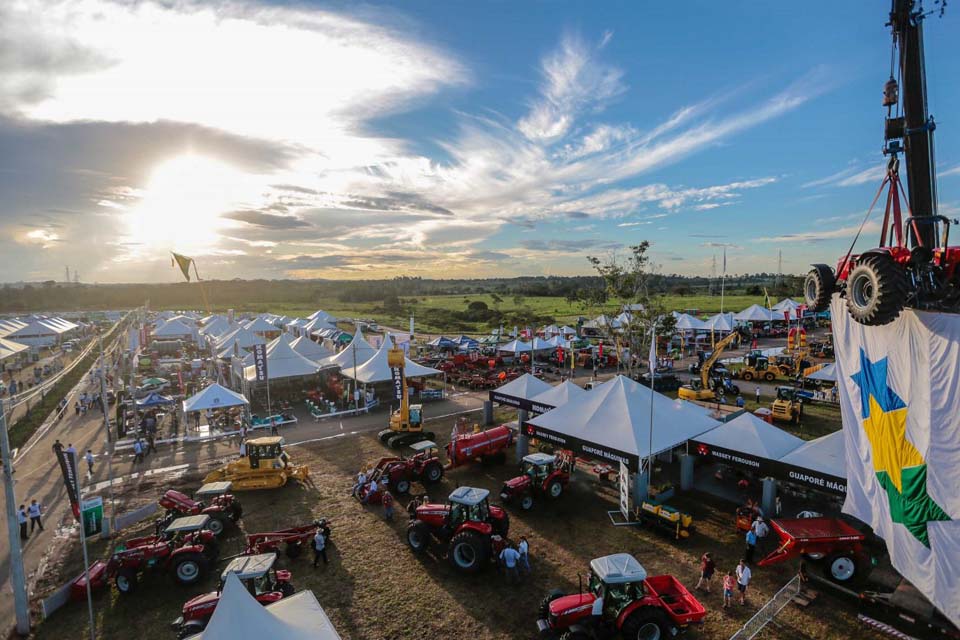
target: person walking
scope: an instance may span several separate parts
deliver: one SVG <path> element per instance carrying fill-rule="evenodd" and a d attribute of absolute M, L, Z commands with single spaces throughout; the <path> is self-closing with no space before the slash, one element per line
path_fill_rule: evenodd
<path fill-rule="evenodd" d="M 723 588 L 723 608 L 725 609 L 732 606 L 732 600 L 737 583 L 732 571 L 728 571 L 724 577 L 722 586 Z"/>
<path fill-rule="evenodd" d="M 367 474 L 365 468 L 361 468 L 357 475 L 355 484 L 352 489 L 351 493 L 356 495 L 360 488 L 366 485 L 367 481 Z"/>
<path fill-rule="evenodd" d="M 500 560 L 504 568 L 508 583 L 519 583 L 519 578 L 517 566 L 520 556 L 519 552 L 508 544 L 501 552 Z"/>
<path fill-rule="evenodd" d="M 25 506 L 21 504 L 17 514 L 20 532 L 20 536 L 21 540 L 27 540 L 29 536 L 27 530 L 28 516 L 26 512 Z"/>
<path fill-rule="evenodd" d="M 63 444 L 57 438 L 55 442 L 52 446 L 52 450 L 58 458 L 60 454 L 64 449 Z"/>
<path fill-rule="evenodd" d="M 239 445 L 239 454 L 241 458 L 246 457 L 246 440 L 242 438 Z"/>
<path fill-rule="evenodd" d="M 81 407 L 80 402 L 79 400 L 76 400 L 74 406 L 75 412 L 75 416 L 79 416 L 81 411 Z"/>
<path fill-rule="evenodd" d="M 91 449 L 88 449 L 84 457 L 88 465 L 88 475 L 92 476 L 94 471 L 94 456 Z"/>
<path fill-rule="evenodd" d="M 747 560 L 741 559 L 736 569 L 737 586 L 739 591 L 740 604 L 745 606 L 745 595 L 750 581 L 752 577 L 752 572 L 747 563 Z"/>
<path fill-rule="evenodd" d="M 769 527 L 762 516 L 760 516 L 752 523 L 751 527 L 756 535 L 758 544 L 763 545 L 769 533 Z"/>
<path fill-rule="evenodd" d="M 736 399 L 736 406 L 739 408 L 744 408 L 745 404 L 745 401 L 742 395 L 738 395 Z"/>
<path fill-rule="evenodd" d="M 715 564 L 711 552 L 707 552 L 702 555 L 700 562 L 700 577 L 694 589 L 703 590 L 708 593 L 712 592 L 710 586 L 715 569 Z"/>
<path fill-rule="evenodd" d="M 753 528 L 747 531 L 745 538 L 746 547 L 744 556 L 747 562 L 753 562 L 753 559 L 757 542 L 757 536 Z"/>
<path fill-rule="evenodd" d="M 134 463 L 143 462 L 143 446 L 141 441 L 139 437 L 134 441 Z"/>
<path fill-rule="evenodd" d="M 518 547 L 520 566 L 520 570 L 525 574 L 529 575 L 531 572 L 531 568 L 529 560 L 529 544 L 527 538 L 521 535 Z"/>
<path fill-rule="evenodd" d="M 68 457 L 72 457 L 73 460 L 76 461 L 77 451 L 75 447 L 70 442 L 65 451 Z"/>
<path fill-rule="evenodd" d="M 318 529 L 313 539 L 313 547 L 314 553 L 313 568 L 317 568 L 320 558 L 322 558 L 325 565 L 328 565 L 328 559 L 326 551 L 326 540 L 322 529 Z"/>
<path fill-rule="evenodd" d="M 761 390 L 759 386 L 757 386 L 755 390 L 756 402 L 758 404 L 760 404 L 761 398 Z"/>
<path fill-rule="evenodd" d="M 34 498 L 27 510 L 31 521 L 30 533 L 32 534 L 35 528 L 39 527 L 42 532 L 44 529 L 41 519 L 42 511 L 42 506 Z"/>
<path fill-rule="evenodd" d="M 394 499 L 390 491 L 384 489 L 382 500 L 382 504 L 384 508 L 385 521 L 392 521 L 394 514 Z"/>

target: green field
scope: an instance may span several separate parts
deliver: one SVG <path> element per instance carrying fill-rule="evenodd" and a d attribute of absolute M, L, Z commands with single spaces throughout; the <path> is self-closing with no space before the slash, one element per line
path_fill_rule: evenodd
<path fill-rule="evenodd" d="M 416 327 L 418 332 L 435 333 L 486 333 L 495 327 L 485 322 L 458 321 L 454 327 L 434 317 L 432 310 L 455 312 L 465 311 L 471 302 L 482 301 L 490 308 L 508 314 L 521 312 L 534 315 L 544 319 L 549 318 L 557 324 L 575 324 L 579 316 L 591 318 L 601 313 L 618 314 L 621 304 L 610 303 L 586 309 L 561 297 L 517 297 L 504 295 L 500 303 L 495 303 L 491 294 L 458 295 L 400 297 L 402 310 L 388 313 L 383 310 L 381 303 L 345 303 L 335 299 L 320 300 L 315 308 L 299 304 L 283 304 L 239 306 L 238 311 L 270 312 L 295 317 L 303 317 L 321 309 L 338 317 L 368 319 L 393 328 L 404 329 L 408 326 L 410 311 L 417 318 Z M 667 310 L 699 310 L 700 314 L 714 314 L 721 310 L 720 296 L 696 295 L 688 296 L 668 295 L 663 299 Z M 763 296 L 745 295 L 734 295 L 723 298 L 723 310 L 737 312 L 753 304 L 764 304 Z"/>

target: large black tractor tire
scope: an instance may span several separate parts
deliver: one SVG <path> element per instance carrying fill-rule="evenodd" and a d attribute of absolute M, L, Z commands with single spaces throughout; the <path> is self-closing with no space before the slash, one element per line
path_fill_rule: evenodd
<path fill-rule="evenodd" d="M 207 620 L 190 620 L 181 625 L 178 631 L 177 640 L 183 640 L 196 635 L 202 632 L 205 628 L 207 624 Z"/>
<path fill-rule="evenodd" d="M 521 509 L 526 511 L 532 509 L 535 503 L 533 495 L 528 492 L 523 494 L 523 495 L 519 501 L 519 505 Z"/>
<path fill-rule="evenodd" d="M 564 488 L 562 483 L 558 480 L 554 480 L 548 485 L 547 490 L 547 494 L 550 498 L 555 499 L 559 498 L 563 494 Z"/>
<path fill-rule="evenodd" d="M 903 269 L 894 263 L 892 259 L 885 255 L 871 255 L 865 257 L 857 266 L 852 269 L 847 278 L 846 293 L 848 313 L 858 322 L 868 326 L 878 326 L 888 324 L 898 317 L 906 302 L 907 290 L 906 276 Z"/>
<path fill-rule="evenodd" d="M 171 567 L 173 579 L 180 585 L 191 585 L 196 583 L 201 580 L 206 573 L 207 567 L 207 563 L 204 557 L 200 554 L 188 553 L 175 559 Z"/>
<path fill-rule="evenodd" d="M 665 640 L 673 637 L 679 631 L 667 616 L 663 610 L 650 606 L 638 608 L 625 622 L 620 630 L 624 640 Z"/>
<path fill-rule="evenodd" d="M 238 502 L 234 502 L 231 506 L 230 513 L 230 517 L 234 523 L 238 522 L 242 517 L 243 510 L 242 505 Z"/>
<path fill-rule="evenodd" d="M 127 568 L 125 569 L 120 569 L 115 578 L 115 585 L 118 591 L 123 595 L 129 595 L 137 591 L 138 583 L 138 576 L 136 571 L 132 569 Z"/>
<path fill-rule="evenodd" d="M 407 532 L 407 541 L 414 553 L 421 554 L 426 552 L 430 544 L 431 539 L 430 526 L 421 521 L 413 521 L 408 525 Z"/>
<path fill-rule="evenodd" d="M 747 372 L 743 372 L 741 376 L 743 380 L 748 382 L 752 380 L 754 376 L 753 377 L 753 373 L 746 371 Z"/>
<path fill-rule="evenodd" d="M 823 570 L 825 577 L 833 582 L 843 585 L 848 585 L 853 584 L 862 577 L 862 570 L 861 563 L 855 555 L 839 552 L 827 556 L 823 563 Z"/>
<path fill-rule="evenodd" d="M 393 488 L 396 493 L 401 494 L 405 494 L 409 492 L 410 486 L 410 481 L 405 478 L 400 478 L 397 482 L 393 484 Z"/>
<path fill-rule="evenodd" d="M 490 524 L 492 525 L 493 533 L 507 539 L 510 521 L 509 515 L 504 509 L 503 514 L 503 518 L 499 520 L 491 520 Z"/>
<path fill-rule="evenodd" d="M 387 442 L 392 436 L 396 435 L 396 432 L 389 429 L 385 429 L 378 433 L 378 438 L 383 444 L 387 444 Z"/>
<path fill-rule="evenodd" d="M 224 532 L 226 528 L 226 524 L 228 520 L 228 516 L 224 513 L 212 513 L 207 527 L 215 536 L 220 537 Z"/>
<path fill-rule="evenodd" d="M 448 552 L 448 560 L 455 569 L 464 573 L 476 573 L 487 563 L 489 547 L 480 535 L 470 531 L 466 531 L 456 535 L 450 540 Z"/>
<path fill-rule="evenodd" d="M 434 484 L 438 482 L 442 479 L 444 471 L 443 466 L 438 462 L 431 462 L 424 469 L 421 477 L 421 481 L 426 484 Z"/>
<path fill-rule="evenodd" d="M 562 590 L 553 590 L 541 600 L 538 607 L 538 615 L 540 619 L 547 619 L 549 615 L 549 605 L 552 601 L 557 599 L 566 595 Z"/>
<path fill-rule="evenodd" d="M 295 593 L 295 587 L 289 582 L 283 582 L 278 585 L 279 590 L 282 594 L 283 598 L 287 598 Z"/>
<path fill-rule="evenodd" d="M 810 311 L 819 313 L 829 308 L 831 299 L 836 287 L 836 278 L 830 267 L 824 264 L 814 264 L 812 270 L 808 272 L 804 282 L 804 295 L 806 306 Z"/>
<path fill-rule="evenodd" d="M 295 559 L 301 556 L 303 549 L 303 545 L 299 542 L 288 542 L 285 546 L 285 553 L 287 557 L 291 559 Z"/>

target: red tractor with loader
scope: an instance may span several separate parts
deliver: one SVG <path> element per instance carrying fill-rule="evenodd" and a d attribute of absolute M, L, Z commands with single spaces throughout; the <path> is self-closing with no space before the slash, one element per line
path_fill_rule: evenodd
<path fill-rule="evenodd" d="M 171 489 L 166 491 L 158 501 L 160 506 L 167 511 L 162 521 L 166 525 L 178 518 L 204 514 L 210 516 L 209 530 L 219 537 L 230 523 L 236 524 L 242 516 L 242 507 L 239 500 L 230 493 L 233 484 L 228 481 L 205 483 L 196 493 L 196 499 L 192 499 L 183 493 Z"/>
<path fill-rule="evenodd" d="M 536 496 L 546 496 L 552 499 L 557 499 L 562 495 L 573 471 L 575 462 L 571 452 L 564 450 L 555 455 L 536 453 L 525 456 L 522 461 L 520 475 L 504 482 L 500 492 L 500 498 L 505 504 L 516 503 L 525 511 L 533 507 Z"/>
<path fill-rule="evenodd" d="M 322 531 L 326 543 L 331 535 L 331 529 L 326 519 L 322 518 L 313 521 L 311 524 L 282 530 L 250 534 L 246 535 L 246 546 L 242 555 L 246 556 L 267 553 L 279 554 L 281 545 L 283 545 L 285 554 L 292 559 L 300 557 L 305 544 L 309 549 L 316 532 Z"/>
<path fill-rule="evenodd" d="M 810 560 L 821 562 L 825 577 L 838 584 L 847 585 L 863 579 L 873 570 L 873 558 L 864 543 L 868 537 L 840 518 L 814 517 L 812 518 L 776 519 L 771 521 L 771 527 L 781 540 L 777 549 L 759 561 L 757 566 L 767 566 L 802 556 Z"/>
<path fill-rule="evenodd" d="M 444 471 L 444 467 L 439 458 L 439 449 L 437 444 L 430 440 L 424 440 L 409 445 L 415 454 L 410 457 L 385 457 L 380 459 L 369 476 L 369 480 L 376 481 L 379 487 L 383 485 L 385 481 L 391 491 L 401 494 L 408 494 L 412 480 L 416 480 L 426 484 L 434 484 L 442 479 Z M 367 486 L 357 488 L 353 495 L 359 499 L 365 498 Z M 378 499 L 369 501 L 380 503 Z"/>
<path fill-rule="evenodd" d="M 293 594 L 296 590 L 290 581 L 292 572 L 275 568 L 276 554 L 267 553 L 257 555 L 241 556 L 232 560 L 222 572 L 217 590 L 197 596 L 189 600 L 183 605 L 181 615 L 171 625 L 179 640 L 183 640 L 203 631 L 209 622 L 219 602 L 228 575 L 233 572 L 258 603 L 264 606 L 278 601 Z"/>
<path fill-rule="evenodd" d="M 193 585 L 201 579 L 220 553 L 213 532 L 208 528 L 211 518 L 206 515 L 197 515 L 174 520 L 158 535 L 130 539 L 118 546 L 102 572 L 97 572 L 102 583 L 112 579 L 120 593 L 126 595 L 135 592 L 140 578 L 148 572 L 160 570 L 169 572 L 177 583 L 183 585 Z M 92 576 L 91 585 L 96 586 Z"/>
<path fill-rule="evenodd" d="M 565 595 L 562 591 L 553 591 L 541 601 L 537 626 L 541 638 L 554 638 L 559 636 L 567 640 L 599 640 L 619 636 L 632 640 L 658 640 L 673 637 L 689 626 L 702 623 L 706 615 L 705 607 L 674 577 L 670 575 L 648 577 L 646 571 L 631 554 L 620 553 L 591 560 L 590 573 L 586 593 L 581 587 L 578 594 Z"/>
<path fill-rule="evenodd" d="M 502 425 L 481 431 L 476 425 L 473 431 L 468 430 L 466 423 L 461 421 L 458 425 L 456 434 L 446 446 L 446 451 L 449 462 L 446 468 L 448 469 L 478 461 L 485 464 L 494 463 L 504 463 L 506 459 L 506 450 L 513 442 L 513 432 L 509 427 Z"/>
<path fill-rule="evenodd" d="M 442 544 L 443 552 L 454 568 L 465 573 L 475 573 L 491 560 L 496 558 L 504 546 L 509 527 L 509 516 L 501 507 L 488 505 L 489 490 L 467 487 L 459 487 L 448 496 L 449 504 L 425 504 L 417 507 L 407 529 L 407 542 L 416 554 L 424 554 L 432 543 Z"/>

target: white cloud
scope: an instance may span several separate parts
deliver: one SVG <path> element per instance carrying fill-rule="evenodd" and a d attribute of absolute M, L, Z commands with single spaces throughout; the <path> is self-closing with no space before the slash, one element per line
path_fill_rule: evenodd
<path fill-rule="evenodd" d="M 946 169 L 938 173 L 938 177 L 945 177 L 955 175 L 960 175 L 960 165 L 955 166 L 949 169 Z"/>
<path fill-rule="evenodd" d="M 821 186 L 844 187 L 857 186 L 869 183 L 879 183 L 883 178 L 886 172 L 886 164 L 872 167 L 864 169 L 859 166 L 851 166 L 828 176 L 802 184 L 803 188 L 819 187 Z"/>
<path fill-rule="evenodd" d="M 846 239 L 853 240 L 859 229 L 859 225 L 825 230 L 819 230 L 785 234 L 777 236 L 752 238 L 752 242 L 777 243 L 811 243 L 834 239 Z M 881 231 L 881 224 L 876 221 L 870 221 L 863 226 L 861 237 Z"/>

